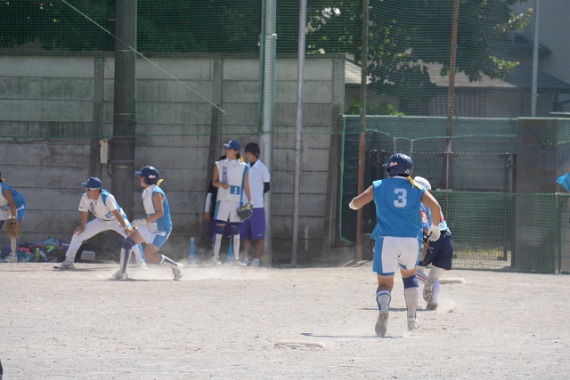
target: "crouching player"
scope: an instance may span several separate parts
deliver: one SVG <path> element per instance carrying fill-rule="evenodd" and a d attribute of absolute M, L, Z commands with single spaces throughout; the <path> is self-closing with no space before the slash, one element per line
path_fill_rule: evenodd
<path fill-rule="evenodd" d="M 440 232 L 440 236 L 438 240 L 434 241 L 427 241 L 429 245 L 425 257 L 422 257 L 416 269 L 418 279 L 425 284 L 423 292 L 423 298 L 427 303 L 426 310 L 435 310 L 438 306 L 438 298 L 440 291 L 440 278 L 445 271 L 451 270 L 454 250 L 454 244 L 453 237 L 441 212 L 439 226 Z M 429 209 L 422 202 L 421 209 L 422 224 L 424 236 L 428 234 L 427 230 L 432 222 L 432 215 Z M 415 176 L 414 181 L 430 191 L 431 185 L 428 180 L 419 176 Z M 431 263 L 431 268 L 428 275 L 425 274 L 426 269 Z"/>
<path fill-rule="evenodd" d="M 140 177 L 140 185 L 143 189 L 142 196 L 143 206 L 146 214 L 146 218 L 133 220 L 131 224 L 135 229 L 123 242 L 120 257 L 120 268 L 112 278 L 119 280 L 128 279 L 126 269 L 133 247 L 140 243 L 146 243 L 144 251 L 144 254 L 148 262 L 170 266 L 172 270 L 175 282 L 182 277 L 181 269 L 182 265 L 159 253 L 160 247 L 164 245 L 170 235 L 172 228 L 172 223 L 170 215 L 170 207 L 165 193 L 159 186 L 161 181 L 159 171 L 155 168 L 151 166 L 146 166 L 134 173 Z"/>

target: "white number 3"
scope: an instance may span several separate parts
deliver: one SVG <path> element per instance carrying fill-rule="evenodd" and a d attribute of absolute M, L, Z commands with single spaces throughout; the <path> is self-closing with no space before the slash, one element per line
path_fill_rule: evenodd
<path fill-rule="evenodd" d="M 397 198 L 394 202 L 394 206 L 400 208 L 402 208 L 406 206 L 407 202 L 407 190 L 402 188 L 398 188 L 394 189 L 394 191 L 395 195 L 396 193 Z"/>

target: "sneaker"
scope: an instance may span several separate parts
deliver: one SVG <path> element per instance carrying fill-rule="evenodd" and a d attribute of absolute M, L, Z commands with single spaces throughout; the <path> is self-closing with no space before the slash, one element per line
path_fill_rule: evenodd
<path fill-rule="evenodd" d="M 428 304 L 426 306 L 426 310 L 432 310 L 432 311 L 437 309 L 438 305 L 437 301 L 431 300 L 433 301 L 428 302 Z"/>
<path fill-rule="evenodd" d="M 124 273 L 120 272 L 122 271 L 117 271 L 112 277 L 111 279 L 116 280 L 128 280 L 128 276 L 126 272 Z"/>
<path fill-rule="evenodd" d="M 239 267 L 243 267 L 247 266 L 246 264 L 238 260 L 233 260 L 232 265 L 235 266 Z"/>
<path fill-rule="evenodd" d="M 244 266 L 249 266 L 251 262 L 247 256 L 243 261 Z"/>
<path fill-rule="evenodd" d="M 416 319 L 417 318 L 408 318 L 407 321 L 408 330 L 415 330 L 419 329 L 419 325 Z"/>
<path fill-rule="evenodd" d="M 182 266 L 183 265 L 179 264 L 177 266 L 172 268 L 172 270 L 174 277 L 174 281 L 179 281 L 182 276 L 183 275 L 181 270 Z"/>
<path fill-rule="evenodd" d="M 55 267 L 60 270 L 64 270 L 75 269 L 75 266 L 73 262 L 72 261 L 64 260 L 63 262 L 59 264 L 60 265 Z"/>
<path fill-rule="evenodd" d="M 13 263 L 18 262 L 17 256 L 15 255 L 10 254 L 4 258 L 4 262 L 9 263 Z"/>
<path fill-rule="evenodd" d="M 148 271 L 148 267 L 146 263 L 144 262 L 143 262 L 138 266 L 138 270 L 141 271 Z"/>
<path fill-rule="evenodd" d="M 375 327 L 375 329 L 377 336 L 381 337 L 385 337 L 387 329 L 387 325 L 388 321 L 389 313 L 388 311 L 380 311 L 379 314 Z"/>
<path fill-rule="evenodd" d="M 218 258 L 214 258 L 211 260 L 211 264 L 215 266 L 220 265 L 222 265 L 222 263 Z"/>
<path fill-rule="evenodd" d="M 252 260 L 251 265 L 253 267 L 259 267 L 260 265 L 260 260 L 256 258 Z"/>
<path fill-rule="evenodd" d="M 431 299 L 433 294 L 433 289 L 435 280 L 433 277 L 429 277 L 424 287 L 423 292 L 423 297 L 426 302 L 430 302 Z"/>

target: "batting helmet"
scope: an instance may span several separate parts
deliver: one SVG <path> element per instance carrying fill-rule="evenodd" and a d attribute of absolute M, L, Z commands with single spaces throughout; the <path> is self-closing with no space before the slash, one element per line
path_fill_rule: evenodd
<path fill-rule="evenodd" d="M 144 166 L 140 171 L 136 171 L 135 174 L 144 177 L 144 183 L 148 184 L 149 185 L 156 184 L 160 178 L 160 172 L 155 167 L 151 166 Z"/>
<path fill-rule="evenodd" d="M 424 187 L 425 189 L 430 190 L 431 190 L 431 185 L 428 180 L 423 177 L 419 176 L 416 176 L 413 181 Z"/>
<path fill-rule="evenodd" d="M 412 159 L 408 156 L 404 154 L 400 153 L 395 153 L 390 157 L 389 162 L 383 165 L 386 170 L 390 176 L 401 175 L 405 176 L 410 175 L 411 171 L 412 171 L 413 163 Z"/>

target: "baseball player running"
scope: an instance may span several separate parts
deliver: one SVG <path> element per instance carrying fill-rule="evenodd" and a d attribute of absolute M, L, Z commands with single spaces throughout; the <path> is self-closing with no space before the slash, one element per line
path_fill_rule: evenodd
<path fill-rule="evenodd" d="M 158 170 L 152 166 L 146 166 L 134 173 L 139 176 L 140 186 L 144 189 L 142 193 L 142 200 L 144 209 L 146 214 L 145 218 L 133 220 L 132 227 L 136 229 L 131 232 L 129 236 L 124 239 L 120 255 L 120 269 L 114 274 L 113 278 L 117 280 L 129 279 L 126 271 L 131 252 L 139 243 L 146 243 L 144 254 L 149 262 L 161 265 L 166 265 L 171 267 L 176 282 L 182 277 L 182 273 L 181 269 L 182 265 L 163 255 L 158 252 L 160 248 L 164 245 L 169 237 L 172 230 L 172 224 L 168 200 L 165 193 L 159 186 L 162 181 Z"/>
<path fill-rule="evenodd" d="M 416 268 L 418 279 L 424 284 L 423 297 L 427 303 L 426 310 L 436 310 L 438 306 L 438 297 L 440 290 L 440 278 L 445 271 L 451 270 L 454 250 L 454 244 L 453 237 L 441 212 L 439 225 L 440 233 L 440 238 L 435 241 L 428 241 L 429 246 L 426 254 L 420 261 Z M 421 207 L 423 234 L 427 236 L 427 229 L 432 222 L 432 216 L 430 210 L 422 204 Z M 431 190 L 431 185 L 428 180 L 417 175 L 413 180 L 424 187 L 429 191 Z M 427 277 L 425 273 L 426 267 L 431 264 L 431 268 Z"/>
<path fill-rule="evenodd" d="M 382 338 L 386 335 L 390 304 L 395 272 L 400 269 L 404 287 L 404 295 L 407 307 L 407 325 L 409 330 L 419 329 L 416 313 L 419 300 L 419 286 L 415 268 L 419 258 L 420 244 L 418 233 L 421 228 L 420 209 L 421 201 L 432 210 L 432 215 L 437 215 L 433 225 L 428 229 L 431 233 L 430 240 L 437 240 L 439 236 L 439 217 L 441 210 L 437 200 L 421 186 L 415 185 L 410 175 L 413 165 L 412 159 L 407 155 L 400 153 L 395 153 L 390 158 L 389 162 L 384 165 L 389 177 L 386 179 L 374 181 L 372 185 L 350 202 L 349 207 L 354 210 L 359 209 L 373 200 L 375 204 L 377 223 L 372 235 L 375 242 L 373 262 L 373 271 L 377 273 L 378 286 L 376 293 L 376 299 L 379 309 L 379 313 L 375 328 L 376 334 Z"/>
<path fill-rule="evenodd" d="M 6 178 L 2 178 L 0 172 L 0 230 L 3 226 L 5 221 L 8 221 L 9 225 L 15 222 L 16 232 L 11 232 L 12 228 L 7 231 L 10 239 L 11 249 L 10 255 L 5 258 L 5 262 L 17 262 L 17 250 L 19 243 L 20 228 L 23 220 L 26 209 L 25 199 L 22 195 L 6 183 Z"/>
<path fill-rule="evenodd" d="M 82 196 L 78 208 L 81 218 L 81 225 L 75 229 L 69 246 L 66 252 L 65 260 L 59 265 L 54 268 L 64 270 L 75 269 L 74 261 L 77 253 L 83 242 L 102 232 L 111 230 L 116 232 L 125 238 L 133 229 L 126 215 L 117 202 L 114 196 L 103 188 L 102 181 L 96 177 L 89 177 L 88 180 L 80 184 L 87 190 Z M 136 263 L 140 269 L 146 270 L 147 266 L 141 252 L 140 245 L 134 248 Z M 88 222 L 89 211 L 95 218 Z"/>

